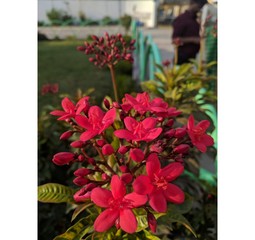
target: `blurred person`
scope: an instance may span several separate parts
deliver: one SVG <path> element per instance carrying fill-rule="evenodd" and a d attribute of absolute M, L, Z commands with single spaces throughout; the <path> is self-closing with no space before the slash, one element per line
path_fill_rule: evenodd
<path fill-rule="evenodd" d="M 176 17 L 173 23 L 173 30 L 172 39 L 174 44 L 178 45 L 177 54 L 178 55 L 176 64 L 180 65 L 181 64 L 189 62 L 189 59 L 194 59 L 199 51 L 200 47 L 200 23 L 198 22 L 197 15 L 201 9 L 207 2 L 207 0 L 190 0 L 189 7 L 185 12 Z"/>

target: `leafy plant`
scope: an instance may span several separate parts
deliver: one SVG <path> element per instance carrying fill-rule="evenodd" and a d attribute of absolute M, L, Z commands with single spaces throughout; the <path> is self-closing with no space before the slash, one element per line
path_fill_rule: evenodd
<path fill-rule="evenodd" d="M 132 19 L 132 17 L 130 15 L 126 14 L 124 14 L 124 15 L 120 17 L 120 23 L 125 29 L 126 33 L 126 35 L 129 30 L 131 25 Z"/>

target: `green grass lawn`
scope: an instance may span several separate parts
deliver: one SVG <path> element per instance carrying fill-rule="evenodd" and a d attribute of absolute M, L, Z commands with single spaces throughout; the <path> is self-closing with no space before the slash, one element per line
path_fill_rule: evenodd
<path fill-rule="evenodd" d="M 44 84 L 51 83 L 59 83 L 59 94 L 68 94 L 71 96 L 75 97 L 78 88 L 85 92 L 90 88 L 94 88 L 95 90 L 91 95 L 99 105 L 101 103 L 105 95 L 113 96 L 112 84 L 109 70 L 107 68 L 101 69 L 98 68 L 88 61 L 89 56 L 86 55 L 76 50 L 76 46 L 83 45 L 83 41 L 73 40 L 67 40 L 65 41 L 44 41 L 38 42 L 38 108 L 40 113 L 41 107 L 48 104 L 55 105 L 59 105 L 59 98 L 51 94 L 41 95 L 41 88 Z M 118 67 L 116 74 L 120 97 L 122 97 L 125 92 L 129 92 L 133 90 L 136 85 L 132 79 L 132 67 L 130 63 L 122 62 Z"/>

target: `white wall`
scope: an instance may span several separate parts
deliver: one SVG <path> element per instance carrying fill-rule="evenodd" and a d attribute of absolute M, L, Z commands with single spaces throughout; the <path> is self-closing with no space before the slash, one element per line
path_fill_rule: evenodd
<path fill-rule="evenodd" d="M 47 12 L 54 8 L 58 10 L 64 10 L 70 15 L 74 17 L 79 18 L 79 12 L 82 11 L 86 17 L 95 20 L 100 20 L 106 16 L 109 16 L 114 19 L 117 19 L 125 14 L 128 14 L 144 23 L 148 27 L 156 27 L 156 7 L 157 1 L 151 0 L 106 0 L 44 0 L 38 0 L 38 21 L 42 21 L 49 22 L 47 16 Z"/>

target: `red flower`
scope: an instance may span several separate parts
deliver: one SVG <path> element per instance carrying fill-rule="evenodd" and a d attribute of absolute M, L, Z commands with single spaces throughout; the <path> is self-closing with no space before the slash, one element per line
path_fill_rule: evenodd
<path fill-rule="evenodd" d="M 128 130 L 124 129 L 117 130 L 114 132 L 115 136 L 129 140 L 138 141 L 144 141 L 148 142 L 153 140 L 159 136 L 162 131 L 162 128 L 155 128 L 155 126 L 157 122 L 155 118 L 149 117 L 145 119 L 141 122 L 137 122 L 134 118 L 130 117 L 126 117 L 124 120 L 125 125 L 127 129 Z"/>
<path fill-rule="evenodd" d="M 94 223 L 94 229 L 98 232 L 102 232 L 106 231 L 114 225 L 119 223 L 121 229 L 128 233 L 134 233 L 137 228 L 137 221 L 135 216 L 131 209 L 144 205 L 148 199 L 146 195 L 140 195 L 134 192 L 126 195 L 126 191 L 125 184 L 121 181 L 117 175 L 114 175 L 111 180 L 111 191 L 109 190 L 98 187 L 92 190 L 91 199 L 98 207 L 108 208 L 102 212 L 97 218 Z"/>
<path fill-rule="evenodd" d="M 201 151 L 202 152 L 206 152 L 208 146 L 212 146 L 214 143 L 214 141 L 212 137 L 206 134 L 206 131 L 209 126 L 210 126 L 210 122 L 208 120 L 204 120 L 200 121 L 196 126 L 195 124 L 193 115 L 191 115 L 188 120 L 187 129 L 188 134 L 191 139 L 193 145 L 197 147 L 197 149 Z"/>
<path fill-rule="evenodd" d="M 83 111 L 88 109 L 89 107 L 89 103 L 88 101 L 89 97 L 87 96 L 85 96 L 78 101 L 76 105 L 68 98 L 66 97 L 62 100 L 61 104 L 64 111 L 59 110 L 55 110 L 50 113 L 52 115 L 57 116 L 61 116 L 57 119 L 60 120 L 66 120 L 70 118 L 74 118 L 77 114 L 79 114 Z"/>
<path fill-rule="evenodd" d="M 179 204 L 183 203 L 184 199 L 184 194 L 182 190 L 178 187 L 170 182 L 176 179 L 183 172 L 184 168 L 182 164 L 174 162 L 161 169 L 160 162 L 156 154 L 152 153 L 148 158 L 146 164 L 146 169 L 148 176 L 142 175 L 137 177 L 133 184 L 134 191 L 139 194 L 148 194 L 149 198 L 149 204 L 155 211 L 160 212 L 166 212 L 167 208 L 167 200 L 174 203 Z"/>
<path fill-rule="evenodd" d="M 124 103 L 122 105 L 122 109 L 127 112 L 132 108 L 133 108 L 142 115 L 146 112 L 149 111 L 156 114 L 157 116 L 168 117 L 176 116 L 180 114 L 181 112 L 176 110 L 176 108 L 169 108 L 167 103 L 161 98 L 156 98 L 151 101 L 148 93 L 146 92 L 142 92 L 144 93 L 138 93 L 136 97 L 135 98 L 128 94 L 125 94 L 125 98 L 123 99 Z"/>
<path fill-rule="evenodd" d="M 57 119 L 60 120 L 65 120 L 70 118 L 75 117 L 75 107 L 74 103 L 68 98 L 66 97 L 62 100 L 61 104 L 64 111 L 59 110 L 55 110 L 50 113 L 52 115 L 57 116 L 61 116 Z"/>
<path fill-rule="evenodd" d="M 85 141 L 86 141 L 101 133 L 111 125 L 114 121 L 116 116 L 116 112 L 114 108 L 105 113 L 97 106 L 93 106 L 89 109 L 88 114 L 88 118 L 82 115 L 77 115 L 75 118 L 77 124 L 86 129 L 88 130 L 81 134 L 80 139 L 80 140 Z"/>

